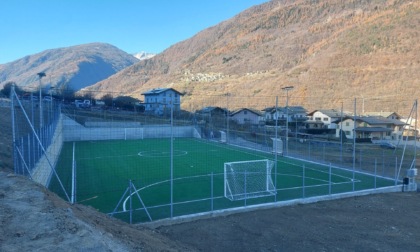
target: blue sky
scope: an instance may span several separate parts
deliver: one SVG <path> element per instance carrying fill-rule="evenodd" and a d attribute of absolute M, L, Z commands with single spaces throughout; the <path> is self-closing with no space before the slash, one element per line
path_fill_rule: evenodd
<path fill-rule="evenodd" d="M 0 64 L 7 63 L 21 58 L 27 55 L 35 54 L 45 50 L 95 42 L 102 42 L 111 44 L 129 53 L 144 51 L 152 53 L 159 53 L 174 44 L 191 37 L 199 31 L 217 24 L 238 14 L 249 7 L 269 1 L 267 0 L 115 0 L 0 0 Z"/>

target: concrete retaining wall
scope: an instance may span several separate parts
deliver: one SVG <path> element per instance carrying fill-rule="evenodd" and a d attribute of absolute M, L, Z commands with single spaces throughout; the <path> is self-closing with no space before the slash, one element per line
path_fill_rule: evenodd
<path fill-rule="evenodd" d="M 401 192 L 401 185 L 393 186 L 381 188 L 350 192 L 335 194 L 290 200 L 256 205 L 226 209 L 217 210 L 210 212 L 204 212 L 196 214 L 187 215 L 175 217 L 171 219 L 163 219 L 151 222 L 146 223 L 142 223 L 142 226 L 145 226 L 153 228 L 157 228 L 163 226 L 171 225 L 194 221 L 202 219 L 206 219 L 215 217 L 226 216 L 233 214 L 254 211 L 294 205 L 303 204 L 308 204 L 322 201 L 335 200 L 347 198 L 352 197 L 363 196 L 382 193 Z"/>
<path fill-rule="evenodd" d="M 174 137 L 183 138 L 193 137 L 200 138 L 200 136 L 196 129 L 192 126 L 175 126 L 171 129 L 171 125 L 156 125 L 132 128 L 133 125 L 126 125 L 130 127 L 103 127 L 104 125 L 100 127 L 85 127 L 82 125 L 67 117 L 64 117 L 63 124 L 63 129 L 64 141 L 85 141 L 121 139 L 132 139 L 155 138 L 170 138 L 172 133 Z M 119 126 L 125 126 L 124 124 Z"/>
<path fill-rule="evenodd" d="M 40 159 L 36 164 L 31 176 L 33 180 L 47 187 L 49 183 L 51 176 L 53 176 L 53 167 L 55 168 L 57 162 L 59 158 L 63 144 L 63 133 L 62 135 L 63 127 L 63 119 L 62 115 L 60 115 L 53 137 L 52 141 L 50 145 L 46 150 L 46 155 L 43 155 Z"/>

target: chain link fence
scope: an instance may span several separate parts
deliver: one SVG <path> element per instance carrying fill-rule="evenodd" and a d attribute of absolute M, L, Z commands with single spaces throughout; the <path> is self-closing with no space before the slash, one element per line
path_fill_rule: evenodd
<path fill-rule="evenodd" d="M 419 143 L 416 131 L 417 103 L 399 102 L 392 103 L 385 99 L 336 99 L 337 107 L 324 107 L 326 97 L 311 98 L 303 107 L 292 94 L 293 90 L 286 90 L 282 95 L 269 97 L 237 97 L 233 94 L 210 95 L 180 95 L 180 104 L 173 104 L 170 98 L 146 102 L 128 99 L 128 95 L 112 93 L 94 93 L 87 97 L 71 100 L 57 98 L 49 100 L 19 97 L 14 92 L 11 96 L 15 173 L 28 176 L 56 192 L 68 201 L 91 205 L 102 211 L 131 222 L 149 221 L 193 214 L 207 213 L 313 197 L 329 197 L 334 194 L 389 188 L 396 190 L 395 185 L 405 185 L 408 172 L 419 165 L 417 149 Z M 223 196 L 223 188 L 226 184 L 226 176 L 223 172 L 223 162 L 269 159 L 275 161 L 275 168 L 271 171 L 276 193 L 269 197 L 256 199 L 248 198 L 238 201 L 230 201 Z M 389 113 L 382 111 L 367 112 L 364 108 L 385 107 Z M 274 151 L 273 146 L 281 142 L 281 152 Z M 411 173 L 410 182 L 414 182 L 416 176 Z M 412 119 L 401 122 L 407 117 Z"/>

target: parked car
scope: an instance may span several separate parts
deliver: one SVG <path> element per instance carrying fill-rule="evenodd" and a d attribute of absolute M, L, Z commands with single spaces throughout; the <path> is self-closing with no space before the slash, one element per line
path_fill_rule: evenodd
<path fill-rule="evenodd" d="M 43 101 L 50 102 L 52 102 L 53 98 L 50 96 L 44 96 L 43 99 Z"/>
<path fill-rule="evenodd" d="M 396 149 L 396 146 L 394 144 L 386 142 L 382 143 L 379 145 L 383 148 L 388 149 Z"/>
<path fill-rule="evenodd" d="M 90 108 L 91 106 L 90 100 L 83 100 L 85 101 L 79 100 L 75 100 L 75 102 L 74 103 L 77 108 Z"/>

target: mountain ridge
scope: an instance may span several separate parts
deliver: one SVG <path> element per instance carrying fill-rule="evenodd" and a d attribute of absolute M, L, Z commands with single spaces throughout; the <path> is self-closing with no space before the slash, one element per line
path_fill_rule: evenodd
<path fill-rule="evenodd" d="M 66 88 L 76 91 L 96 83 L 139 61 L 133 56 L 123 51 L 112 45 L 104 43 L 91 43 L 67 47 L 46 50 L 36 54 L 30 55 L 9 63 L 0 66 L 0 87 L 6 83 L 12 81 L 16 83 L 21 88 L 29 90 L 39 88 L 39 81 L 37 73 L 42 72 L 46 73 L 46 77 L 42 80 L 43 86 L 53 86 L 66 85 Z"/>
<path fill-rule="evenodd" d="M 389 1 L 385 0 L 364 1 L 360 0 L 344 1 L 337 0 L 327 1 L 297 0 L 299 1 L 271 1 L 248 9 L 234 17 L 201 31 L 189 39 L 177 43 L 151 59 L 139 62 L 89 88 L 89 90 L 102 93 L 114 90 L 119 90 L 137 97 L 146 90 L 158 87 L 172 87 L 186 94 L 183 104 L 188 108 L 194 102 L 207 99 L 201 94 L 218 95 L 229 93 L 244 97 L 285 95 L 281 88 L 292 84 L 295 88 L 290 94 L 293 102 L 311 109 L 323 107 L 338 108 L 343 99 L 368 97 L 382 97 L 395 95 L 394 100 L 410 100 L 420 96 L 420 91 L 415 87 L 420 86 L 420 45 L 416 42 L 420 37 L 418 30 L 420 26 L 420 3 L 402 0 Z M 387 101 L 387 108 L 378 103 L 369 109 L 375 110 L 382 109 L 394 110 L 393 104 Z M 249 107 L 258 107 L 258 101 L 248 101 Z M 213 105 L 225 105 L 220 102 Z"/>

